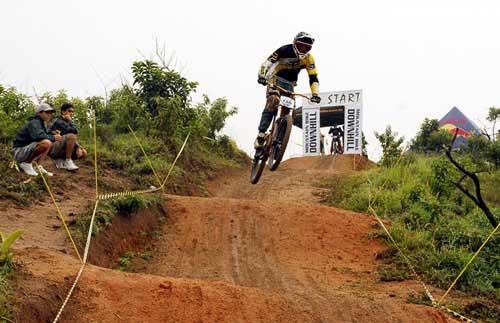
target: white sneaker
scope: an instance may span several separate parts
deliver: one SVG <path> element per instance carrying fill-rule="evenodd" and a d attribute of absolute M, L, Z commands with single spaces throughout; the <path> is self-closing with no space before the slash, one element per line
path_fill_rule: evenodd
<path fill-rule="evenodd" d="M 37 176 L 38 174 L 34 169 L 32 163 L 29 163 L 23 162 L 19 164 L 19 168 L 25 172 L 27 174 L 31 176 Z"/>
<path fill-rule="evenodd" d="M 265 141 L 265 133 L 261 132 L 259 132 L 257 137 L 254 143 L 254 147 L 257 151 L 257 149 L 261 149 L 264 145 Z"/>
<path fill-rule="evenodd" d="M 53 173 L 46 170 L 44 168 L 42 165 L 38 165 L 38 170 L 39 168 L 40 173 L 44 174 L 50 177 L 54 176 L 53 175 Z"/>
<path fill-rule="evenodd" d="M 63 168 L 64 160 L 65 159 L 55 159 L 54 162 L 57 169 L 59 169 Z"/>
<path fill-rule="evenodd" d="M 66 159 L 63 164 L 63 168 L 69 171 L 73 171 L 79 169 L 79 167 L 75 165 L 72 159 Z"/>

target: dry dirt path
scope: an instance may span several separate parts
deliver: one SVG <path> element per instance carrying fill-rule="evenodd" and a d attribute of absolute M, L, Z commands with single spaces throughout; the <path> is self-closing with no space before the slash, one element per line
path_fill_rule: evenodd
<path fill-rule="evenodd" d="M 78 287 L 63 316 L 62 322 L 456 322 L 430 306 L 407 304 L 408 293 L 421 293 L 421 288 L 416 282 L 390 283 L 381 282 L 377 273 L 377 254 L 386 249 L 381 243 L 368 237 L 375 229 L 375 222 L 366 215 L 319 205 L 314 182 L 333 173 L 351 171 L 355 161 L 348 157 L 335 160 L 323 157 L 288 160 L 274 173 L 266 172 L 258 185 L 248 184 L 248 170 L 225 175 L 210 185 L 211 198 L 169 196 L 165 207 L 168 217 L 163 229 L 163 238 L 156 246 L 158 252 L 152 261 L 134 266 L 143 273 L 122 273 L 92 266 L 87 268 Z M 69 256 L 37 249 L 30 249 L 20 252 L 27 270 L 32 273 L 32 281 L 49 281 L 54 290 L 66 292 L 78 267 L 78 262 Z M 40 296 L 47 291 L 46 284 L 38 289 Z M 358 161 L 357 168 L 369 162 Z"/>
<path fill-rule="evenodd" d="M 258 184 L 252 186 L 249 182 L 249 170 L 242 170 L 230 171 L 224 176 L 220 176 L 209 184 L 209 193 L 214 197 L 221 197 L 239 199 L 274 200 L 287 201 L 299 203 L 319 203 L 320 199 L 316 193 L 321 191 L 315 184 L 323 178 L 336 174 L 349 172 L 362 169 L 374 163 L 358 156 L 341 156 L 337 158 L 330 156 L 322 156 L 320 157 L 310 157 L 294 158 L 286 161 L 279 167 L 278 171 L 271 172 L 266 168 Z"/>

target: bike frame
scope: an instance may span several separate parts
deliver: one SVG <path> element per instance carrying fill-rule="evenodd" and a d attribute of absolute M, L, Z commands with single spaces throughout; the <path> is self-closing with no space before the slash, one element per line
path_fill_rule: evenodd
<path fill-rule="evenodd" d="M 332 136 L 332 140 L 330 150 L 330 154 L 343 154 L 343 141 L 341 136 Z"/>
<path fill-rule="evenodd" d="M 270 88 L 277 90 L 280 97 L 280 102 L 277 108 L 276 114 L 273 115 L 271 131 L 266 133 L 264 147 L 260 150 L 256 151 L 252 165 L 252 169 L 250 181 L 252 184 L 256 184 L 259 180 L 265 166 L 266 162 L 268 162 L 269 169 L 272 171 L 276 170 L 282 159 L 287 146 L 293 122 L 293 117 L 295 112 L 296 104 L 295 97 L 300 96 L 309 100 L 311 99 L 306 96 L 283 88 L 276 84 L 269 83 Z M 287 102 L 282 97 L 287 97 L 294 101 L 292 102 Z M 283 125 L 281 122 L 286 120 L 286 128 L 280 127 Z M 281 133 L 284 128 L 285 133 Z M 271 156 L 270 160 L 267 159 Z"/>

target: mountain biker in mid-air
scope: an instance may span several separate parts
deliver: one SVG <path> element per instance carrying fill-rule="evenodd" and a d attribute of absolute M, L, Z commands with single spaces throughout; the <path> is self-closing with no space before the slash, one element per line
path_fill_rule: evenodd
<path fill-rule="evenodd" d="M 258 84 L 267 85 L 269 80 L 276 76 L 278 77 L 275 81 L 277 85 L 293 93 L 293 87 L 289 84 L 280 81 L 281 78 L 295 86 L 297 81 L 299 72 L 304 68 L 308 72 L 310 87 L 312 94 L 310 101 L 318 104 L 321 100 L 319 96 L 319 83 L 317 75 L 317 70 L 313 56 L 309 53 L 314 42 L 314 38 L 306 32 L 300 32 L 295 37 L 292 44 L 284 45 L 271 54 L 265 62 L 261 66 L 258 76 Z M 280 91 L 268 85 L 266 93 L 267 101 L 261 117 L 258 130 L 259 132 L 254 145 L 256 150 L 261 149 L 265 141 L 265 133 L 271 123 L 280 101 Z"/>

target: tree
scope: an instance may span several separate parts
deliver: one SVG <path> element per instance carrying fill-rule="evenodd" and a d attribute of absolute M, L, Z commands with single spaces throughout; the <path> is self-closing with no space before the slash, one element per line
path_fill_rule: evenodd
<path fill-rule="evenodd" d="M 115 89 L 110 92 L 109 100 L 106 105 L 106 109 L 110 111 L 113 117 L 113 129 L 119 133 L 129 133 L 128 125 L 135 129 L 141 129 L 147 133 L 148 133 L 151 128 L 152 120 L 151 116 L 142 101 L 136 94 L 131 86 L 123 85 L 121 88 Z"/>
<path fill-rule="evenodd" d="M 477 175 L 478 172 L 467 170 L 465 166 L 461 164 L 453 157 L 452 152 L 452 148 L 455 141 L 457 137 L 458 131 L 456 131 L 454 136 L 450 144 L 445 151 L 446 155 L 450 161 L 455 167 L 458 170 L 463 174 L 461 178 L 457 181 L 453 181 L 453 183 L 457 188 L 474 202 L 483 212 L 494 229 L 498 226 L 498 222 L 493 214 L 482 197 L 479 177 Z M 474 186 L 474 192 L 470 192 L 467 187 L 463 185 L 464 180 L 470 179 Z"/>
<path fill-rule="evenodd" d="M 86 97 L 83 111 L 85 112 L 88 117 L 87 122 L 92 122 L 92 114 L 95 113 L 97 121 L 101 122 L 105 124 L 110 124 L 113 118 L 111 110 L 107 108 L 103 97 L 97 96 Z M 82 115 L 83 118 L 86 115 Z"/>
<path fill-rule="evenodd" d="M 212 102 L 210 100 L 205 94 L 203 97 L 203 102 L 197 105 L 197 108 L 202 112 L 200 113 L 204 115 L 203 120 L 204 125 L 207 129 L 207 135 L 212 138 L 215 138 L 216 134 L 225 126 L 225 122 L 227 118 L 237 113 L 237 107 L 231 107 L 228 111 L 227 106 L 228 103 L 226 98 L 219 98 Z"/>
<path fill-rule="evenodd" d="M 443 146 L 451 141 L 452 135 L 448 132 L 444 130 L 440 130 L 439 123 L 437 119 L 431 119 L 425 118 L 420 127 L 420 129 L 417 135 L 411 142 L 410 148 L 412 151 L 428 153 L 437 152 L 441 151 Z"/>
<path fill-rule="evenodd" d="M 150 114 L 155 118 L 159 113 L 158 98 L 169 99 L 177 99 L 182 109 L 189 104 L 191 92 L 195 90 L 197 86 L 197 82 L 190 82 L 179 74 L 164 67 L 160 67 L 157 63 L 149 60 L 137 61 L 133 63 L 132 70 L 134 78 L 134 85 L 138 86 L 136 93 L 145 103 Z"/>
<path fill-rule="evenodd" d="M 14 87 L 5 88 L 0 83 L 0 142 L 6 144 L 11 142 L 14 138 L 16 133 L 21 126 L 24 125 L 30 116 L 34 114 L 34 104 L 27 95 L 19 93 Z"/>
<path fill-rule="evenodd" d="M 388 167 L 392 166 L 399 158 L 401 155 L 403 150 L 401 146 L 404 141 L 404 137 L 397 138 L 398 134 L 397 132 L 393 132 L 390 125 L 388 125 L 383 133 L 374 132 L 375 136 L 379 141 L 381 145 L 383 150 L 382 165 Z"/>
<path fill-rule="evenodd" d="M 443 145 L 449 143 L 453 136 L 449 131 L 440 129 L 440 130 L 432 132 L 427 140 L 427 145 L 424 150 L 424 152 L 429 153 L 437 153 L 442 151 L 443 149 Z"/>
<path fill-rule="evenodd" d="M 56 111 L 64 104 L 64 103 L 72 101 L 68 95 L 66 90 L 61 89 L 54 95 L 50 92 L 45 92 L 39 97 L 39 101 L 42 102 L 46 103 L 53 107 Z"/>
<path fill-rule="evenodd" d="M 496 121 L 500 118 L 500 108 L 495 108 L 497 107 L 493 106 L 489 108 L 488 115 L 486 119 L 491 122 L 493 123 L 492 128 L 492 141 L 495 141 L 497 138 L 497 136 L 495 132 Z"/>

